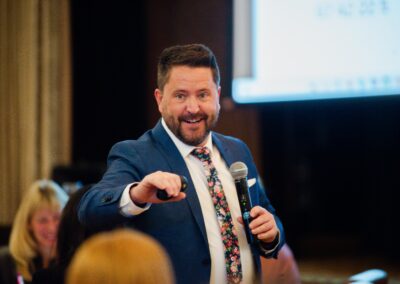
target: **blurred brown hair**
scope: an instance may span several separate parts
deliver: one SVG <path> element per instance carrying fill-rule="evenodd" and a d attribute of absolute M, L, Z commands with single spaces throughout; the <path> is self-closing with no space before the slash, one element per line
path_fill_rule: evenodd
<path fill-rule="evenodd" d="M 174 283 L 171 264 L 166 253 L 159 243 L 151 237 L 139 232 L 128 229 L 118 229 L 114 231 L 101 233 L 93 236 L 83 243 L 74 256 L 67 272 L 66 284 L 83 283 L 109 283 L 122 284 L 129 283 L 152 284 L 161 283 L 170 284 Z"/>

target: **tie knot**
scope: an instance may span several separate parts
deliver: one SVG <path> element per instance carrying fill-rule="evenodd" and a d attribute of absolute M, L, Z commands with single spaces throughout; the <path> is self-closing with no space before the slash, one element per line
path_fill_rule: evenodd
<path fill-rule="evenodd" d="M 196 148 L 190 153 L 193 155 L 199 159 L 199 160 L 204 161 L 209 161 L 210 159 L 210 152 L 208 148 L 206 147 L 202 147 L 200 148 Z"/>

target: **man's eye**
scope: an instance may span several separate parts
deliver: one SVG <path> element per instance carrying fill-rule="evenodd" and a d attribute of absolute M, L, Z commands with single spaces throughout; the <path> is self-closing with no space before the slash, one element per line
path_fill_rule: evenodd
<path fill-rule="evenodd" d="M 202 99 L 206 98 L 208 95 L 208 93 L 204 92 L 203 92 L 199 94 L 199 97 Z"/>
<path fill-rule="evenodd" d="M 178 93 L 174 95 L 176 96 L 175 97 L 178 99 L 183 99 L 184 98 L 184 94 Z"/>

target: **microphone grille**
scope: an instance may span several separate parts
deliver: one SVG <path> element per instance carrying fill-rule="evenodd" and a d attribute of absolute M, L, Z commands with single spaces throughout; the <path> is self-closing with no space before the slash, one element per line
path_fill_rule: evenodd
<path fill-rule="evenodd" d="M 231 174 L 235 180 L 240 180 L 238 179 L 246 178 L 248 173 L 248 169 L 245 163 L 239 161 L 232 164 L 229 169 Z"/>

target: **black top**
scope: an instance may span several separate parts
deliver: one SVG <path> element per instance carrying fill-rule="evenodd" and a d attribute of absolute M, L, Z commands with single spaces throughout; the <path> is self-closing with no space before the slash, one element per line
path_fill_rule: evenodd
<path fill-rule="evenodd" d="M 63 284 L 64 282 L 64 277 L 66 269 L 66 267 L 61 265 L 55 265 L 45 269 L 41 269 L 35 272 L 33 276 L 32 283 L 33 284 L 46 284 L 50 283 L 55 284 Z"/>
<path fill-rule="evenodd" d="M 3 247 L 1 248 L 0 249 L 0 283 L 5 284 L 13 284 L 17 283 L 17 279 L 16 266 L 14 261 L 9 251 L 8 247 Z"/>
<path fill-rule="evenodd" d="M 17 283 L 17 278 L 16 263 L 11 255 L 8 247 L 0 247 L 0 284 L 13 284 Z M 29 269 L 32 275 L 37 271 L 43 269 L 43 262 L 41 257 L 35 257 L 30 264 Z M 24 284 L 31 284 L 31 281 L 26 281 L 28 280 L 24 279 Z M 49 264 L 54 266 L 54 261 Z M 40 283 L 45 283 L 43 282 L 37 282 Z"/>

